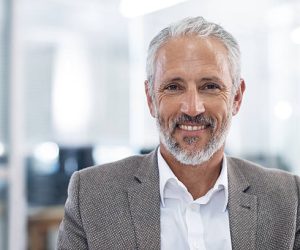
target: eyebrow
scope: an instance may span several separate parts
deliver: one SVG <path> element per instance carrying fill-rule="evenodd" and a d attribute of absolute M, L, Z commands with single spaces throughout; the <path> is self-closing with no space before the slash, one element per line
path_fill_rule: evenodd
<path fill-rule="evenodd" d="M 215 81 L 219 83 L 223 83 L 223 82 L 220 78 L 213 76 L 211 77 L 204 77 L 198 80 L 198 82 L 209 81 Z M 183 78 L 179 77 L 175 77 L 173 78 L 167 79 L 162 82 L 166 83 L 168 82 L 179 81 L 184 82 L 185 80 Z"/>
<path fill-rule="evenodd" d="M 220 78 L 216 77 L 212 76 L 214 77 L 207 77 L 201 78 L 200 82 L 201 81 L 216 81 L 220 83 L 222 83 L 222 80 Z"/>
<path fill-rule="evenodd" d="M 179 81 L 184 81 L 184 79 L 180 77 L 176 77 L 172 78 L 168 79 L 168 78 L 164 81 L 162 82 L 166 82 Z"/>

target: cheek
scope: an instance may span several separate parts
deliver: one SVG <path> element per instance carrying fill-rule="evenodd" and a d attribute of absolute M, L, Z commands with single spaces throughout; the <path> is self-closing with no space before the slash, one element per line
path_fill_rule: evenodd
<path fill-rule="evenodd" d="M 210 102 L 210 103 L 206 105 L 206 113 L 213 118 L 217 122 L 217 126 L 220 126 L 225 119 L 227 119 L 229 112 L 232 113 L 230 104 L 228 101 L 220 100 L 215 100 L 217 101 Z"/>
<path fill-rule="evenodd" d="M 160 120 L 164 122 L 164 123 L 168 123 L 168 124 L 176 117 L 180 110 L 180 106 L 177 101 L 173 100 L 172 100 L 169 98 L 162 98 L 158 100 L 157 109 Z"/>
<path fill-rule="evenodd" d="M 171 112 L 174 108 L 172 107 L 176 106 L 177 101 L 175 99 L 177 98 L 172 98 L 167 96 L 163 94 L 160 94 L 157 99 L 157 105 L 158 109 L 161 114 L 163 113 L 167 113 Z"/>

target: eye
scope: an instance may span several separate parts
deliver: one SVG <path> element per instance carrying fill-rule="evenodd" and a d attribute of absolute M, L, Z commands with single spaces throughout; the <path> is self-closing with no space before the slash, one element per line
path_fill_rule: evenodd
<path fill-rule="evenodd" d="M 167 86 L 166 89 L 171 91 L 178 90 L 179 89 L 178 85 L 174 84 L 171 84 Z"/>
<path fill-rule="evenodd" d="M 165 91 L 170 92 L 175 92 L 180 90 L 183 88 L 179 85 L 181 84 L 175 83 L 171 83 L 167 85 L 166 85 L 164 89 Z"/>
<path fill-rule="evenodd" d="M 207 83 L 206 85 L 205 83 L 204 89 L 209 90 L 216 90 L 217 89 L 218 90 L 222 88 L 217 84 L 215 83 Z"/>

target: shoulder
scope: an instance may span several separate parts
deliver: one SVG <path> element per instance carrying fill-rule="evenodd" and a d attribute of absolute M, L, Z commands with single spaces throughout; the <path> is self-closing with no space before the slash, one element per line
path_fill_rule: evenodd
<path fill-rule="evenodd" d="M 80 208 L 89 210 L 90 208 L 99 207 L 100 203 L 102 210 L 108 212 L 113 203 L 124 204 L 127 202 L 127 194 L 129 190 L 139 184 L 139 182 L 145 180 L 149 182 L 154 182 L 155 184 L 159 182 L 158 171 L 155 160 L 157 157 L 155 150 L 151 154 L 145 155 L 132 156 L 115 162 L 91 167 L 75 172 L 71 177 L 68 190 L 68 201 L 76 201 L 82 207 Z"/>
<path fill-rule="evenodd" d="M 135 155 L 117 161 L 104 164 L 100 165 L 92 166 L 79 171 L 81 176 L 82 175 L 93 175 L 97 174 L 104 175 L 102 174 L 108 175 L 113 174 L 113 175 L 117 174 L 121 171 L 126 174 L 127 173 L 136 170 L 145 157 L 146 156 L 140 155 Z"/>
<path fill-rule="evenodd" d="M 299 176 L 293 174 L 286 171 L 281 170 L 277 169 L 264 167 L 260 165 L 246 160 L 233 157 L 227 157 L 228 165 L 229 178 L 236 178 L 240 179 L 242 178 L 252 186 L 252 188 L 257 187 L 254 189 L 261 190 L 283 190 L 289 191 L 298 192 L 299 187 L 300 185 L 300 181 Z"/>
<path fill-rule="evenodd" d="M 76 175 L 78 180 L 82 185 L 103 187 L 104 186 L 122 186 L 127 185 L 133 181 L 136 176 L 142 175 L 147 177 L 153 175 L 153 172 L 155 172 L 156 150 L 146 155 L 137 155 L 133 156 L 117 161 L 101 165 L 94 166 L 86 168 L 75 173 L 74 175 Z"/>
<path fill-rule="evenodd" d="M 105 164 L 89 167 L 79 171 L 79 175 L 82 182 L 83 181 L 88 180 L 89 182 L 94 180 L 95 181 L 107 182 L 108 181 L 115 181 L 118 179 L 125 179 L 130 177 L 133 176 L 139 167 L 145 156 L 141 156 L 137 155 L 136 156 L 132 156 L 121 160 Z"/>

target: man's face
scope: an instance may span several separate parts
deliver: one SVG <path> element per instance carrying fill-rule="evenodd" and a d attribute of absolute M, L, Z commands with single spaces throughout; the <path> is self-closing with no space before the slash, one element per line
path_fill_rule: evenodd
<path fill-rule="evenodd" d="M 157 123 L 160 134 L 161 150 L 170 155 L 180 162 L 186 165 L 200 165 L 210 159 L 214 153 L 224 146 L 226 136 L 229 129 L 232 116 L 237 113 L 240 106 L 244 88 L 244 81 L 236 91 L 234 88 L 228 65 L 226 48 L 217 40 L 213 38 L 199 38 L 195 36 L 174 38 L 169 41 L 159 49 L 157 56 L 153 87 L 153 96 L 150 95 L 149 89 L 146 88 L 147 98 L 151 114 L 157 119 Z"/>

